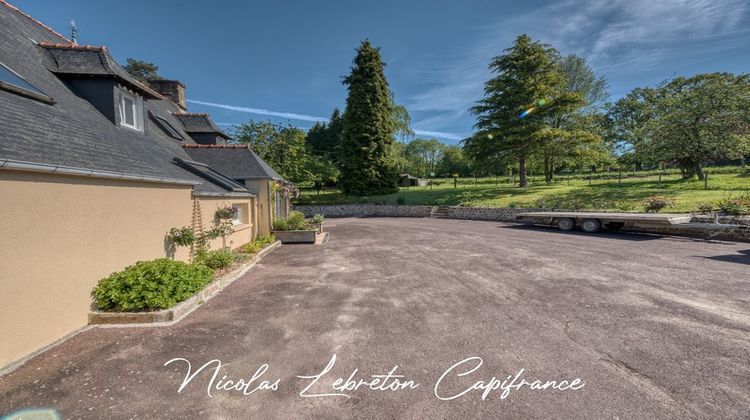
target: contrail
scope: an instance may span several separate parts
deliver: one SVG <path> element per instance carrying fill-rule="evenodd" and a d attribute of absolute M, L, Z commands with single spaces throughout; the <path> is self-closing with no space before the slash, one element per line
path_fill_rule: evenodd
<path fill-rule="evenodd" d="M 262 109 L 213 103 L 195 100 L 186 100 L 186 102 L 201 105 L 219 108 L 234 111 L 260 115 L 273 116 L 298 120 L 317 122 L 327 122 L 330 118 L 300 114 L 274 111 Z"/>
<path fill-rule="evenodd" d="M 309 115 L 274 111 L 262 109 L 222 104 L 189 99 L 185 101 L 194 104 L 247 113 L 259 115 L 272 116 L 297 120 L 316 122 L 328 122 L 330 118 Z M 436 137 L 452 140 L 460 140 L 466 137 L 457 134 L 433 131 L 413 130 L 415 134 L 423 136 Z M 221 125 L 236 125 L 233 123 L 217 123 Z"/>

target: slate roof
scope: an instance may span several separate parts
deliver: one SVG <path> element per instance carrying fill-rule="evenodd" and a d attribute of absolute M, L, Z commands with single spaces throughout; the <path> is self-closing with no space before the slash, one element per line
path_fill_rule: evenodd
<path fill-rule="evenodd" d="M 146 117 L 146 134 L 117 126 L 86 100 L 78 96 L 51 70 L 67 72 L 84 68 L 101 72 L 101 77 L 113 77 L 122 82 L 140 85 L 139 90 L 150 89 L 131 78 L 113 61 L 105 49 L 71 46 L 69 40 L 5 2 L 0 0 L 0 62 L 20 75 L 33 86 L 55 101 L 51 104 L 0 89 L 0 167 L 29 167 L 57 169 L 91 175 L 95 173 L 124 178 L 194 184 L 196 193 L 223 193 L 226 189 L 182 168 L 173 161 L 175 157 L 187 160 L 191 159 L 180 145 L 193 142 L 172 114 L 179 109 L 156 93 L 145 95 L 147 109 L 171 122 L 185 137 L 185 141 L 177 141 L 167 136 L 150 118 Z M 99 56 L 98 71 L 90 61 L 93 56 Z M 58 60 L 53 69 L 49 68 L 51 59 Z M 62 59 L 64 54 L 79 58 Z"/>
<path fill-rule="evenodd" d="M 264 179 L 283 180 L 283 178 L 251 149 L 246 145 L 208 145 L 187 144 L 183 145 L 186 152 L 195 160 L 203 162 L 220 171 L 233 179 L 241 180 L 250 179 Z"/>
<path fill-rule="evenodd" d="M 189 133 L 215 133 L 226 139 L 231 138 L 217 127 L 208 114 L 202 113 L 192 113 L 180 112 L 173 115 L 182 123 L 184 130 Z"/>
<path fill-rule="evenodd" d="M 201 162 L 186 160 L 179 158 L 175 158 L 174 162 L 181 167 L 193 173 L 211 181 L 215 185 L 220 187 L 225 191 L 234 194 L 243 194 L 247 192 L 247 188 L 243 185 L 231 179 L 227 176 L 217 171 L 211 167 Z M 201 191 L 205 194 L 209 194 L 213 191 Z"/>

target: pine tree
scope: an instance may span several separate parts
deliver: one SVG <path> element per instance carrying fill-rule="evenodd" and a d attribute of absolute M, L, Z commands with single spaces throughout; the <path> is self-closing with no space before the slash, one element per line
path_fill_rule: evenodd
<path fill-rule="evenodd" d="M 326 157 L 335 160 L 335 154 L 340 142 L 342 130 L 342 117 L 338 107 L 333 112 L 328 123 L 318 122 L 310 128 L 307 134 L 307 140 L 313 154 Z"/>
<path fill-rule="evenodd" d="M 518 162 L 520 186 L 526 187 L 526 165 L 530 157 L 552 137 L 558 137 L 563 134 L 552 130 L 548 123 L 551 115 L 582 105 L 580 94 L 565 92 L 565 79 L 558 69 L 558 52 L 551 47 L 534 41 L 526 35 L 520 35 L 512 47 L 506 50 L 505 54 L 494 58 L 490 64 L 490 68 L 496 76 L 485 83 L 485 97 L 470 110 L 477 118 L 476 128 L 480 131 L 465 143 L 465 150 L 473 157 L 479 160 L 489 158 L 507 161 L 514 160 Z"/>
<path fill-rule="evenodd" d="M 393 146 L 395 141 L 390 92 L 384 73 L 384 68 L 379 49 L 372 46 L 366 39 L 359 47 L 349 76 L 344 79 L 343 84 L 347 86 L 348 94 L 343 120 L 343 128 L 339 150 L 339 161 L 341 173 L 341 186 L 344 194 L 357 196 L 386 194 L 398 191 L 397 183 L 398 175 L 393 152 Z"/>

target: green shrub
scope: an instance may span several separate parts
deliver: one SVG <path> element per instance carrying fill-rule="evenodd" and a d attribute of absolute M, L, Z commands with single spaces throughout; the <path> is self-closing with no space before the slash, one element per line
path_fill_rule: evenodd
<path fill-rule="evenodd" d="M 282 231 L 289 230 L 288 227 L 288 223 L 287 219 L 283 218 L 278 218 L 273 220 L 273 230 Z"/>
<path fill-rule="evenodd" d="M 233 254 L 229 249 L 211 250 L 200 249 L 197 253 L 193 264 L 203 265 L 211 269 L 218 269 L 230 267 L 234 259 Z"/>
<path fill-rule="evenodd" d="M 585 208 L 586 208 L 586 204 L 583 200 L 579 199 L 576 199 L 569 203 L 569 207 L 574 210 L 581 210 Z"/>
<path fill-rule="evenodd" d="M 636 210 L 636 204 L 629 201 L 617 200 L 612 203 L 612 207 L 618 210 L 625 211 L 632 211 Z"/>
<path fill-rule="evenodd" d="M 714 204 L 709 202 L 701 202 L 697 204 L 697 211 L 701 213 L 712 213 L 714 210 Z"/>
<path fill-rule="evenodd" d="M 307 224 L 305 220 L 305 217 L 303 213 L 299 211 L 291 211 L 287 219 L 289 230 L 301 230 L 307 228 Z"/>
<path fill-rule="evenodd" d="M 718 203 L 720 210 L 724 213 L 731 215 L 737 216 L 746 215 L 750 214 L 750 194 L 729 198 L 722 200 Z"/>
<path fill-rule="evenodd" d="M 156 310 L 169 308 L 190 297 L 213 280 L 212 270 L 202 265 L 190 265 L 183 262 L 163 258 L 150 261 L 141 261 L 127 267 L 121 271 L 113 273 L 100 281 L 91 293 L 99 309 L 121 311 L 135 311 Z"/>
<path fill-rule="evenodd" d="M 674 200 L 668 197 L 656 195 L 651 197 L 647 198 L 644 203 L 644 210 L 647 212 L 658 212 L 665 208 L 674 204 Z"/>
<path fill-rule="evenodd" d="M 277 239 L 272 235 L 262 235 L 257 237 L 254 241 L 243 245 L 240 249 L 243 252 L 250 254 L 256 254 L 268 245 L 272 243 Z"/>
<path fill-rule="evenodd" d="M 595 209 L 609 209 L 613 207 L 613 203 L 605 199 L 594 199 L 592 202 L 594 210 Z"/>
<path fill-rule="evenodd" d="M 320 225 L 324 223 L 325 217 L 321 214 L 315 214 L 312 219 L 314 223 Z"/>
<path fill-rule="evenodd" d="M 287 218 L 279 218 L 274 220 L 273 225 L 273 229 L 281 231 L 290 230 L 303 230 L 308 228 L 308 224 L 305 220 L 304 214 L 299 211 L 292 211 Z"/>
<path fill-rule="evenodd" d="M 238 252 L 234 252 L 232 256 L 233 256 L 233 262 L 238 263 L 242 263 L 248 260 L 252 257 L 252 253 Z"/>

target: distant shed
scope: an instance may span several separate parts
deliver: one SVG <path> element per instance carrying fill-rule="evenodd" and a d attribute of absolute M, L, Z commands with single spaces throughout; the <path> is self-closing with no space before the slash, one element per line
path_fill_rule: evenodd
<path fill-rule="evenodd" d="M 409 174 L 402 174 L 399 179 L 399 187 L 424 186 L 428 186 L 428 180 L 416 177 Z"/>

